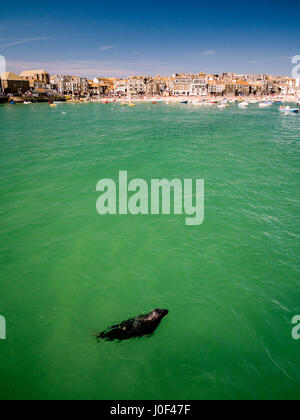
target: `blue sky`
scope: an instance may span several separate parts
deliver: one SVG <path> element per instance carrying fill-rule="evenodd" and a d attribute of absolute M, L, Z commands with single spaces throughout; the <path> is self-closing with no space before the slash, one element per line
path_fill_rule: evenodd
<path fill-rule="evenodd" d="M 239 1 L 234 0 L 207 2 L 176 1 L 156 1 L 146 2 L 136 1 L 94 2 L 59 1 L 43 2 L 29 1 L 4 2 L 0 18 L 0 54 L 6 57 L 9 71 L 19 72 L 24 69 L 45 68 L 53 74 L 67 73 L 91 77 L 99 75 L 119 77 L 135 74 L 171 74 L 181 72 L 195 72 L 204 71 L 210 73 L 228 72 L 249 73 L 269 73 L 290 76 L 292 67 L 291 57 L 300 54 L 300 2 L 287 0 Z"/>

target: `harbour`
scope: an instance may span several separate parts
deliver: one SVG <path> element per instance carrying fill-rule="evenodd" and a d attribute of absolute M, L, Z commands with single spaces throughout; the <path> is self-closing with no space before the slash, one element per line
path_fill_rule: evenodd
<path fill-rule="evenodd" d="M 224 112 L 216 106 L 209 107 L 175 104 L 139 104 L 133 108 L 96 103 L 80 104 L 62 103 L 52 110 L 48 104 L 0 106 L 1 170 L 6 183 L 1 183 L 2 217 L 0 241 L 2 284 L 0 300 L 1 312 L 7 319 L 7 340 L 1 342 L 0 362 L 2 374 L 1 393 L 3 398 L 21 398 L 170 399 L 223 399 L 297 398 L 299 383 L 298 369 L 299 361 L 298 343 L 292 339 L 293 317 L 299 313 L 298 234 L 300 202 L 298 198 L 300 121 L 297 115 L 281 115 L 278 105 L 261 110 L 256 103 L 245 112 L 235 104 Z M 108 178 L 117 181 L 120 168 L 128 169 L 129 179 L 176 178 L 205 179 L 205 222 L 200 226 L 186 227 L 183 215 L 108 215 L 100 218 L 96 210 L 97 193 L 96 186 L 99 179 Z M 146 313 L 156 307 L 166 307 L 171 311 L 155 336 L 131 342 L 96 344 L 91 337 L 91 332 L 140 313 Z M 31 386 L 23 386 L 24 376 Z"/>
<path fill-rule="evenodd" d="M 52 2 L 37 3 L 5 2 L 1 10 L 0 29 L 0 269 L 0 401 L 96 401 L 100 418 L 117 417 L 203 417 L 202 401 L 298 401 L 300 396 L 300 195 L 300 99 L 299 2 L 287 0 L 284 5 L 270 0 L 246 2 L 163 2 L 147 4 L 140 2 Z"/>

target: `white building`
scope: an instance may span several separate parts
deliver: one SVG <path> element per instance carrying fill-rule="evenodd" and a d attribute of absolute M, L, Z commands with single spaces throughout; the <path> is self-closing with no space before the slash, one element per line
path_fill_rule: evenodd
<path fill-rule="evenodd" d="M 280 88 L 282 95 L 287 95 L 287 96 L 291 95 L 295 95 L 297 92 L 297 78 L 296 81 L 292 79 L 291 79 L 286 81 L 285 82 L 285 83 L 280 86 Z"/>
<path fill-rule="evenodd" d="M 89 90 L 88 85 L 88 78 L 82 78 L 74 76 L 53 76 L 50 80 L 50 84 L 52 89 L 64 95 L 87 95 Z"/>
<path fill-rule="evenodd" d="M 128 91 L 128 80 L 126 79 L 119 79 L 121 80 L 116 80 L 114 86 L 114 94 L 117 95 L 126 95 Z"/>
<path fill-rule="evenodd" d="M 183 96 L 190 96 L 192 91 L 192 89 L 193 79 L 191 75 L 181 74 L 177 75 L 176 74 L 173 84 L 173 93 L 174 95 Z"/>
<path fill-rule="evenodd" d="M 208 92 L 206 75 L 196 75 L 192 82 L 191 89 L 191 95 L 196 96 L 206 96 Z"/>
<path fill-rule="evenodd" d="M 208 93 L 214 95 L 221 95 L 225 92 L 226 86 L 222 82 L 218 81 L 210 81 L 208 85 Z"/>
<path fill-rule="evenodd" d="M 89 88 L 88 79 L 86 78 L 80 78 L 80 94 L 83 95 L 87 95 L 89 92 Z"/>
<path fill-rule="evenodd" d="M 147 79 L 143 76 L 130 76 L 128 79 L 128 93 L 133 94 L 145 94 L 146 92 L 146 86 L 145 79 Z"/>

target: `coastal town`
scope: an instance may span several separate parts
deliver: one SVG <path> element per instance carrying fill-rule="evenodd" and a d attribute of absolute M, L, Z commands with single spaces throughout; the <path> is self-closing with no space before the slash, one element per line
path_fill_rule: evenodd
<path fill-rule="evenodd" d="M 18 75 L 11 72 L 7 72 L 0 75 L 1 94 L 0 99 L 2 103 L 13 99 L 16 103 L 28 101 L 35 102 L 45 102 L 50 100 L 85 101 L 122 100 L 126 99 L 133 100 L 141 100 L 157 98 L 194 98 L 200 98 L 251 97 L 261 98 L 266 97 L 279 96 L 288 100 L 298 102 L 300 97 L 300 79 L 294 79 L 289 77 L 275 76 L 260 74 L 237 74 L 233 73 L 209 74 L 202 72 L 195 74 L 180 73 L 165 77 L 158 75 L 153 77 L 149 76 L 131 76 L 124 78 L 95 77 L 94 79 L 69 75 L 50 75 L 46 70 L 23 71 Z"/>

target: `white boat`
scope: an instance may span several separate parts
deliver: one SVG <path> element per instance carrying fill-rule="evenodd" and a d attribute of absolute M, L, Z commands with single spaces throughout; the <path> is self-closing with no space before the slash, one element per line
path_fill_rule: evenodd
<path fill-rule="evenodd" d="M 266 101 L 268 102 L 263 102 L 259 103 L 259 107 L 261 108 L 265 108 L 272 107 L 273 103 L 270 101 Z"/>
<path fill-rule="evenodd" d="M 295 108 L 291 108 L 290 106 L 285 106 L 287 107 L 280 107 L 280 112 L 282 112 L 286 114 L 286 115 L 291 114 L 297 114 L 299 113 L 299 109 Z"/>
<path fill-rule="evenodd" d="M 30 105 L 32 103 L 28 101 L 26 101 L 22 104 L 26 105 Z"/>
<path fill-rule="evenodd" d="M 250 105 L 249 104 L 248 102 L 241 102 L 240 104 L 239 102 L 239 107 L 242 108 L 246 108 Z"/>

